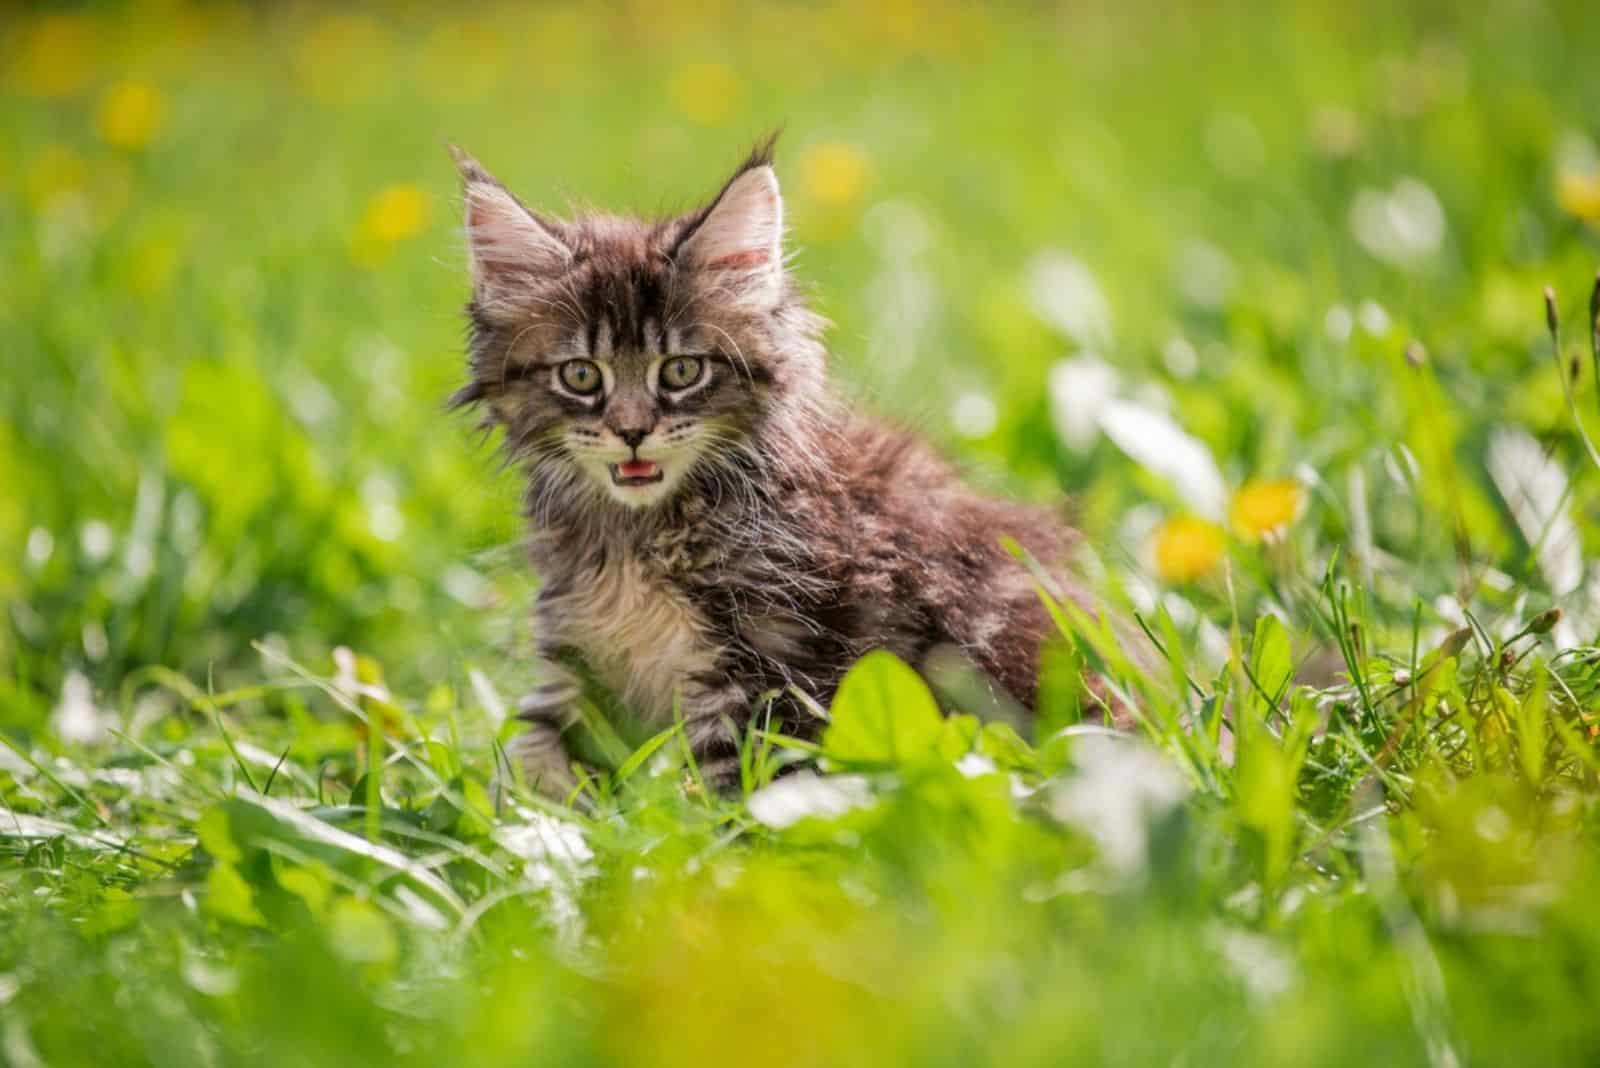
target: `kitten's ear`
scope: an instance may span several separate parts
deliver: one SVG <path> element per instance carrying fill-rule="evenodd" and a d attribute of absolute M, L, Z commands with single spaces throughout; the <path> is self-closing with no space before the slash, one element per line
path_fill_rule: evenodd
<path fill-rule="evenodd" d="M 573 255 L 561 235 L 559 225 L 541 218 L 528 210 L 472 157 L 454 145 L 449 148 L 462 177 L 467 241 L 470 255 L 474 297 L 486 311 L 521 309 L 519 297 L 525 298 L 536 282 L 565 272 Z"/>
<path fill-rule="evenodd" d="M 725 274 L 737 293 L 758 306 L 769 307 L 776 303 L 782 291 L 783 265 L 783 204 L 776 175 L 770 162 L 770 144 L 758 149 L 710 205 L 693 218 L 676 251 L 677 257 L 696 269 Z"/>

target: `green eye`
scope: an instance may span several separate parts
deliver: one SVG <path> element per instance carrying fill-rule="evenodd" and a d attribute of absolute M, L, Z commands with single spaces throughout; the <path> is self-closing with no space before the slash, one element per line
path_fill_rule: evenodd
<path fill-rule="evenodd" d="M 699 357 L 679 356 L 669 359 L 660 369 L 660 380 L 667 389 L 682 389 L 694 385 L 701 377 L 703 362 Z"/>
<path fill-rule="evenodd" d="M 561 382 L 566 388 L 577 394 L 591 394 L 597 391 L 603 382 L 599 367 L 592 360 L 576 359 L 561 363 L 559 371 Z"/>

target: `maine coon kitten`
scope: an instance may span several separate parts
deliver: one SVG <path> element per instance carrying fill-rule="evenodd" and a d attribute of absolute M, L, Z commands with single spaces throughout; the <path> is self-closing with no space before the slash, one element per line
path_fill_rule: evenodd
<path fill-rule="evenodd" d="M 706 206 L 679 217 L 653 221 L 592 214 L 562 222 L 528 209 L 475 161 L 459 151 L 472 279 L 469 316 L 471 381 L 454 397 L 505 428 L 505 447 L 526 470 L 531 556 L 543 583 L 536 608 L 543 683 L 523 704 L 519 751 L 529 776 L 542 790 L 561 795 L 575 782 L 564 742 L 584 677 L 594 680 L 657 727 L 680 715 L 707 781 L 736 782 L 742 729 L 759 709 L 789 734 L 814 735 L 822 726 L 794 689 L 825 707 L 846 669 L 863 653 L 880 646 L 917 665 L 940 647 L 956 647 L 1022 705 L 1033 700 L 1039 647 L 1050 627 L 1028 571 L 1000 546 L 1007 533 L 1054 569 L 1064 562 L 1073 534 L 1044 511 L 985 498 L 969 489 L 919 440 L 844 409 L 828 392 L 821 319 L 806 308 L 784 266 L 782 201 L 768 143 L 755 150 Z"/>

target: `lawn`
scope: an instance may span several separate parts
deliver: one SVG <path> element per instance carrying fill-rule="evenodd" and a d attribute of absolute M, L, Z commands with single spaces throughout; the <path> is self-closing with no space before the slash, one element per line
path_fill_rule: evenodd
<path fill-rule="evenodd" d="M 11 1065 L 1000 1064 L 1550 1064 L 1600 1061 L 1600 565 L 1600 306 L 1600 14 L 1583 2 L 1190 4 L 712 4 L 298 6 L 174 3 L 10 6 L 0 20 L 0 1063 Z M 570 806 L 541 801 L 502 773 L 515 700 L 531 680 L 517 475 L 446 397 L 461 382 L 465 259 L 449 142 L 464 145 L 533 204 L 671 212 L 704 199 L 760 136 L 775 128 L 795 264 L 830 321 L 833 377 L 852 402 L 923 430 L 981 486 L 1041 503 L 1070 498 L 1100 614 L 1061 607 L 1032 724 L 942 717 L 916 673 L 881 653 L 852 670 L 819 748 L 752 733 L 737 797 L 705 791 L 678 732 L 621 738 Z M 1090 669 L 1138 712 L 1123 736 L 1084 722 Z"/>

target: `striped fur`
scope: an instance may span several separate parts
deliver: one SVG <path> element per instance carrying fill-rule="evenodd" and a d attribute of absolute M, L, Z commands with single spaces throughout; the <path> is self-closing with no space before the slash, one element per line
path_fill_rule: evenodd
<path fill-rule="evenodd" d="M 846 410 L 827 389 L 821 320 L 806 308 L 785 268 L 781 243 L 782 203 L 767 144 L 757 149 L 703 209 L 654 222 L 593 215 L 562 222 L 531 213 L 474 161 L 461 154 L 473 268 L 468 383 L 455 397 L 505 430 L 505 448 L 526 469 L 532 560 L 544 582 L 537 608 L 542 657 L 580 664 L 648 721 L 665 722 L 680 708 L 696 751 L 713 771 L 730 772 L 742 728 L 765 698 L 791 734 L 813 735 L 819 726 L 788 693 L 791 686 L 825 706 L 850 662 L 877 646 L 920 664 L 935 650 L 957 649 L 1024 706 L 1033 698 L 1038 649 L 1049 627 L 1027 573 L 999 545 L 1000 534 L 1012 535 L 1061 576 L 1074 537 L 1066 525 L 1042 511 L 977 495 L 916 438 Z M 566 726 L 564 698 L 530 702 L 525 717 L 538 724 L 537 771 L 551 779 L 549 732 Z M 685 354 L 703 361 L 704 380 L 680 392 L 664 387 L 663 364 Z M 584 396 L 563 385 L 562 364 L 573 359 L 598 367 L 605 388 Z M 659 465 L 661 478 L 647 487 L 618 483 L 614 465 L 631 458 Z"/>

